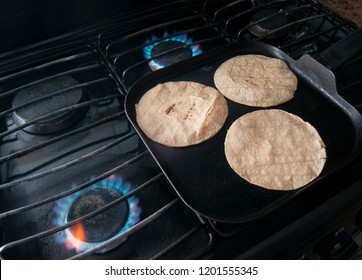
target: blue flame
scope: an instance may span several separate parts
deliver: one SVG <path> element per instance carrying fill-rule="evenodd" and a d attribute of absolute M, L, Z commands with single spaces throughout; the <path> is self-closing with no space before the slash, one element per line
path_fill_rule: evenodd
<path fill-rule="evenodd" d="M 92 185 L 87 190 L 82 190 L 58 200 L 55 204 L 53 209 L 56 216 L 53 221 L 54 226 L 62 226 L 67 223 L 67 214 L 74 201 L 83 193 L 91 189 L 98 187 L 112 188 L 120 192 L 124 196 L 132 190 L 132 186 L 128 183 L 124 183 L 121 177 L 113 175 L 105 179 Z M 101 244 L 103 242 L 87 242 L 79 240 L 71 233 L 69 229 L 64 230 L 66 231 L 61 231 L 56 238 L 57 243 L 63 244 L 69 249 L 73 249 L 79 252 L 87 251 Z M 139 222 L 141 213 L 142 211 L 139 205 L 139 199 L 134 196 L 127 198 L 127 200 L 129 207 L 129 215 L 125 224 L 115 236 L 117 236 Z M 73 183 L 72 188 L 77 187 Z M 105 253 L 105 250 L 100 252 L 101 253 Z"/>
<path fill-rule="evenodd" d="M 153 34 L 151 40 L 147 40 L 146 42 L 147 46 L 143 48 L 144 56 L 147 60 L 152 58 L 152 49 L 159 44 L 163 42 L 172 41 L 180 42 L 190 46 L 192 52 L 192 56 L 196 56 L 202 53 L 202 51 L 199 44 L 192 44 L 193 42 L 192 38 L 188 38 L 187 34 L 182 34 L 170 37 L 168 33 L 166 31 L 164 35 L 162 38 L 167 37 L 169 38 L 162 39 L 155 36 Z M 152 65 L 153 63 L 157 70 L 158 69 L 164 68 L 164 66 L 156 63 L 157 62 L 151 61 L 150 62 Z"/>

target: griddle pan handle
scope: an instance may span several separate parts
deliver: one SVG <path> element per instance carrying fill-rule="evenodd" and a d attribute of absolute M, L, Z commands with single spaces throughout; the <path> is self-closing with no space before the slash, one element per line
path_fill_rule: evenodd
<path fill-rule="evenodd" d="M 336 80 L 332 70 L 337 68 L 347 62 L 361 55 L 362 53 L 362 29 L 359 29 L 322 53 L 319 58 L 328 62 L 326 63 L 322 63 L 317 57 L 318 61 L 306 54 L 296 61 L 299 68 L 297 71 L 300 71 L 301 76 L 305 78 L 310 83 L 323 92 L 324 92 L 325 96 L 338 103 L 348 114 L 353 115 L 359 119 L 360 119 L 361 115 L 346 101 L 338 94 L 336 86 Z M 323 65 L 320 63 L 326 64 L 328 65 Z"/>
<path fill-rule="evenodd" d="M 335 77 L 332 71 L 328 69 L 316 60 L 309 55 L 305 53 L 301 58 L 297 60 L 298 70 L 301 71 L 301 75 L 310 83 L 315 87 L 323 91 L 329 95 L 333 96 L 337 95 L 336 82 Z"/>
<path fill-rule="evenodd" d="M 329 48 L 322 52 L 319 56 L 321 60 L 320 62 L 324 64 L 328 68 L 332 70 L 336 69 L 346 63 L 362 54 L 362 29 L 360 28 L 355 31 Z"/>

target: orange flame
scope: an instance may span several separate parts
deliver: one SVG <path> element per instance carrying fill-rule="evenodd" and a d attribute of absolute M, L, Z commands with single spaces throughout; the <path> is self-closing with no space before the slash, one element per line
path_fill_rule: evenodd
<path fill-rule="evenodd" d="M 81 223 L 74 225 L 74 229 L 71 234 L 71 232 L 69 232 L 67 240 L 65 242 L 66 247 L 70 248 L 74 248 L 78 253 L 81 249 L 83 244 L 86 239 L 86 234 L 82 223 Z"/>

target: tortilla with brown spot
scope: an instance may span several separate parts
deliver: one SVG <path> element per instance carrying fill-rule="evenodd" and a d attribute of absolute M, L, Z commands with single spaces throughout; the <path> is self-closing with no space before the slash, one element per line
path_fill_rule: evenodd
<path fill-rule="evenodd" d="M 159 84 L 146 92 L 136 106 L 136 119 L 137 123 L 141 129 L 149 138 L 158 143 L 171 147 L 183 147 L 198 144 L 209 139 L 215 135 L 220 131 L 224 124 L 228 114 L 228 107 L 225 99 L 216 89 L 198 83 L 182 81 L 180 82 L 169 82 Z"/>
<path fill-rule="evenodd" d="M 219 66 L 214 75 L 214 82 L 218 90 L 227 98 L 237 103 L 250 106 L 263 107 L 268 107 L 278 105 L 286 102 L 292 99 L 297 88 L 298 83 L 297 78 L 284 61 L 276 58 L 272 58 L 261 55 L 241 55 L 229 59 Z"/>

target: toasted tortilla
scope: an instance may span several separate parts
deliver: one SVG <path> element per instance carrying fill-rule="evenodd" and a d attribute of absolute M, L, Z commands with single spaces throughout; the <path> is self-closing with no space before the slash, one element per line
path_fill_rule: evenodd
<path fill-rule="evenodd" d="M 267 57 L 262 55 L 241 55 L 229 59 L 219 66 L 214 75 L 214 82 L 218 90 L 227 98 L 237 103 L 250 106 L 263 107 L 268 107 L 278 105 L 286 102 L 292 99 L 297 88 L 298 81 L 297 78 L 284 61 L 274 58 Z"/>
<path fill-rule="evenodd" d="M 261 110 L 246 114 L 235 121 L 231 126 L 227 133 L 225 141 L 225 154 L 228 162 L 232 169 L 240 176 L 247 181 L 255 185 L 268 189 L 285 191 L 298 189 L 304 186 L 319 176 L 324 166 L 327 157 L 324 143 L 314 127 L 297 116 L 281 110 Z"/>
<path fill-rule="evenodd" d="M 183 147 L 198 144 L 209 139 L 219 132 L 224 124 L 228 114 L 228 107 L 225 99 L 216 89 L 198 83 L 182 81 L 180 82 L 169 82 L 159 84 L 145 93 L 139 102 L 136 106 L 136 119 L 137 123 L 141 129 L 149 138 L 158 143 L 171 147 Z"/>

